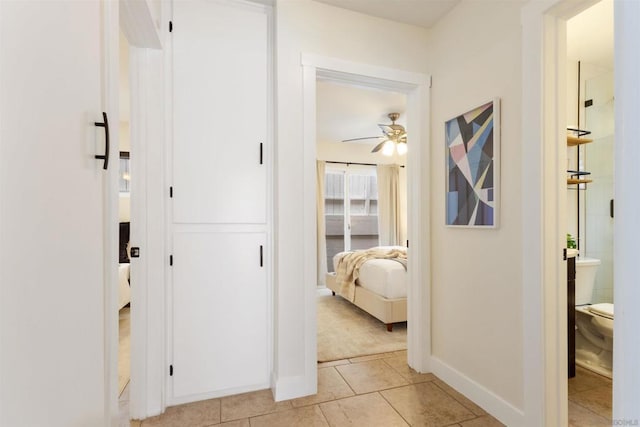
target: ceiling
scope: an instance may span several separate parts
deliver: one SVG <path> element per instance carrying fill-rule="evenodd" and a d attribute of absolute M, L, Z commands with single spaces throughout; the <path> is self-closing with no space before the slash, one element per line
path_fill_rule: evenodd
<path fill-rule="evenodd" d="M 390 124 L 387 113 L 398 112 L 402 115 L 397 122 L 406 127 L 406 96 L 403 94 L 366 88 L 351 86 L 324 81 L 318 81 L 317 94 L 317 142 L 322 143 L 340 142 L 345 139 L 383 135 L 377 124 Z M 322 3 L 398 22 L 430 28 L 462 0 L 315 0 Z M 380 141 L 372 140 L 349 142 L 374 146 Z"/>
<path fill-rule="evenodd" d="M 345 139 L 383 135 L 377 123 L 386 124 L 392 123 L 386 115 L 391 112 L 398 112 L 402 115 L 396 123 L 406 125 L 406 94 L 345 85 L 326 81 L 317 81 L 317 143 L 324 143 L 339 142 Z M 374 140 L 351 142 L 352 143 L 368 144 L 373 146 L 380 141 Z"/>
<path fill-rule="evenodd" d="M 345 139 L 381 135 L 378 123 L 390 123 L 387 114 L 391 112 L 400 112 L 399 124 L 406 125 L 406 97 L 402 94 L 350 86 L 324 81 L 318 81 L 317 100 L 317 139 L 318 143 L 331 142 L 338 142 Z M 602 0 L 567 22 L 567 51 L 569 59 L 577 60 L 613 69 L 613 0 Z M 316 1 L 375 16 L 428 28 L 458 4 L 460 0 L 316 0 Z M 377 140 L 368 140 L 359 143 L 375 145 Z"/>
<path fill-rule="evenodd" d="M 602 0 L 580 14 L 570 19 L 567 23 L 567 55 L 569 59 L 576 60 L 613 69 L 614 49 L 613 0 Z"/>
<path fill-rule="evenodd" d="M 427 28 L 431 28 L 435 23 L 458 4 L 462 0 L 316 0 L 316 1 L 361 13 L 386 19 Z"/>

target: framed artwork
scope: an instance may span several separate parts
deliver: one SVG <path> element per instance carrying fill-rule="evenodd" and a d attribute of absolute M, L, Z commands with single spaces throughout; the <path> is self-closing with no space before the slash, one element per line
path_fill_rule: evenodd
<path fill-rule="evenodd" d="M 445 122 L 446 164 L 446 226 L 497 228 L 499 201 L 500 140 L 500 99 L 496 98 L 491 101 Z"/>

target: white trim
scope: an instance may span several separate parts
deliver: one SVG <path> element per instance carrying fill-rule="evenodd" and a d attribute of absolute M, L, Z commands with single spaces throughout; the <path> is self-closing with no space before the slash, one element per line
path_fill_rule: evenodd
<path fill-rule="evenodd" d="M 130 277 L 131 285 L 131 312 L 130 395 L 130 416 L 135 419 L 144 418 L 147 414 L 145 402 L 150 390 L 147 390 L 146 383 L 147 372 L 146 365 L 148 353 L 147 338 L 149 334 L 147 289 L 148 283 L 146 274 L 148 267 L 146 222 L 147 218 L 146 193 L 147 189 L 146 170 L 146 159 L 147 139 L 145 122 L 146 118 L 146 86 L 142 77 L 145 73 L 145 50 L 129 46 L 129 57 L 130 121 L 131 156 L 130 157 L 131 191 L 130 220 L 131 224 L 130 241 L 132 246 L 141 247 L 142 256 L 137 259 L 131 259 Z"/>
<path fill-rule="evenodd" d="M 429 197 L 423 197 L 422 189 L 429 189 L 429 169 L 420 166 L 429 163 L 429 100 L 429 85 L 430 79 L 428 75 L 398 70 L 307 54 L 302 54 L 304 111 L 303 117 L 304 147 L 303 169 L 305 194 L 303 235 L 305 259 L 303 283 L 308 284 L 305 288 L 305 379 L 298 384 L 299 389 L 289 395 L 301 395 L 315 392 L 317 384 L 316 323 L 316 223 L 315 200 L 316 178 L 315 174 L 316 154 L 316 80 L 322 79 L 407 93 L 407 127 L 412 134 L 411 155 L 407 156 L 408 192 L 408 217 L 410 249 L 414 261 L 409 269 L 408 308 L 408 364 L 419 372 L 429 371 L 430 347 L 430 256 L 427 245 L 421 243 L 429 241 Z M 276 396 L 286 395 L 278 389 Z"/>
<path fill-rule="evenodd" d="M 277 105 L 276 94 L 277 69 L 276 64 L 276 38 L 275 7 L 271 1 L 263 1 L 263 11 L 267 16 L 268 33 L 267 46 L 267 80 L 268 84 L 267 97 L 267 138 L 264 150 L 264 157 L 267 177 L 266 212 L 266 223 L 265 227 L 266 239 L 265 265 L 266 269 L 268 293 L 268 317 L 269 321 L 268 352 L 269 356 L 270 382 L 268 386 L 275 391 L 275 383 L 272 381 L 275 369 L 275 344 L 276 340 L 275 327 L 276 323 L 275 270 L 276 237 L 275 230 L 275 192 L 276 178 L 275 174 L 276 118 Z"/>
<path fill-rule="evenodd" d="M 166 260 L 164 241 L 164 206 L 167 188 L 164 181 L 164 143 L 163 74 L 157 70 L 162 67 L 164 55 L 162 51 L 153 49 L 130 47 L 130 87 L 132 95 L 131 118 L 132 185 L 131 222 L 131 244 L 141 248 L 141 258 L 131 259 L 131 280 L 133 284 L 131 292 L 131 368 L 130 413 L 133 418 L 142 418 L 160 413 L 165 408 L 164 381 L 167 366 L 164 354 L 165 344 L 165 329 L 156 325 L 164 325 L 165 311 L 165 296 L 164 292 Z"/>
<path fill-rule="evenodd" d="M 337 80 L 343 82 L 350 82 L 374 86 L 383 89 L 392 89 L 407 92 L 412 90 L 417 86 L 430 84 L 430 76 L 425 74 L 389 68 L 354 62 L 346 60 L 306 53 L 301 54 L 301 65 L 312 67 L 318 69 L 318 78 L 326 78 L 330 80 Z"/>
<path fill-rule="evenodd" d="M 152 37 L 140 37 L 140 26 L 156 31 L 148 3 L 131 0 L 122 0 L 125 10 L 120 13 L 120 25 L 128 38 L 133 34 L 125 29 L 137 28 L 137 38 L 128 41 L 137 47 L 130 46 L 131 139 L 133 186 L 134 191 L 131 199 L 132 245 L 141 247 L 141 257 L 132 261 L 132 279 L 131 306 L 131 353 L 130 418 L 139 419 L 160 413 L 165 409 L 164 382 L 166 362 L 164 357 L 165 343 L 165 306 L 164 302 L 166 269 L 164 239 L 164 191 L 165 187 L 164 174 L 164 127 L 163 78 L 164 54 L 159 43 Z M 116 330 L 114 346 L 117 355 L 118 341 L 117 336 L 118 310 L 114 309 Z M 166 3 L 162 2 L 160 11 L 163 18 L 166 13 Z M 118 401 L 116 385 L 115 404 L 117 409 Z M 146 31 L 146 36 L 153 35 L 150 31 Z M 116 61 L 116 73 L 120 72 Z M 117 385 L 117 369 L 114 377 Z"/>
<path fill-rule="evenodd" d="M 102 107 L 111 120 L 109 124 L 111 149 L 109 155 L 109 162 L 111 166 L 105 173 L 104 188 L 104 268 L 104 348 L 105 420 L 107 425 L 118 425 L 118 338 L 119 326 L 117 302 L 118 298 L 118 251 L 119 229 L 118 225 L 119 180 L 118 166 L 119 151 L 113 147 L 119 147 L 119 137 L 117 132 L 119 112 L 119 31 L 118 18 L 119 4 L 115 2 L 103 2 L 102 6 L 103 18 L 103 50 L 102 54 L 103 92 Z"/>
<path fill-rule="evenodd" d="M 620 1 L 614 3 L 615 31 L 614 39 L 615 113 L 615 188 L 616 198 L 614 232 L 614 268 L 615 286 L 614 295 L 615 313 L 613 385 L 613 418 L 617 425 L 631 425 L 640 421 L 640 407 L 637 400 L 640 395 L 640 370 L 637 365 L 640 355 L 640 344 L 638 340 L 638 325 L 640 325 L 640 312 L 637 308 L 640 304 L 640 287 L 638 287 L 637 268 L 639 261 L 637 246 L 640 235 L 638 224 L 638 214 L 640 204 L 635 196 L 640 178 L 640 145 L 638 139 L 640 132 L 640 86 L 638 82 L 638 74 L 640 70 L 640 58 L 637 41 L 640 37 L 640 3 L 636 1 Z"/>
<path fill-rule="evenodd" d="M 522 171 L 523 181 L 522 218 L 522 266 L 523 349 L 524 413 L 523 426 L 566 425 L 568 420 L 567 383 L 567 362 L 566 293 L 562 285 L 566 282 L 566 263 L 562 260 L 561 251 L 565 247 L 566 217 L 566 126 L 565 113 L 566 75 L 565 71 L 566 53 L 566 20 L 593 4 L 594 0 L 542 0 L 529 2 L 522 10 L 522 88 Z"/>
<path fill-rule="evenodd" d="M 120 0 L 120 27 L 125 35 L 130 46 L 147 48 L 162 49 L 162 39 L 160 31 L 156 26 L 156 23 L 148 1 Z M 161 28 L 164 24 L 160 23 Z"/>
<path fill-rule="evenodd" d="M 436 357 L 432 357 L 431 362 L 432 372 L 443 381 L 468 398 L 483 408 L 502 423 L 508 426 L 519 426 L 523 425 L 523 412 L 479 383 L 474 381 L 461 372 L 448 365 Z"/>
<path fill-rule="evenodd" d="M 235 387 L 203 393 L 193 394 L 186 396 L 172 397 L 168 397 L 167 406 L 175 406 L 200 401 L 208 400 L 228 396 L 252 392 L 255 391 L 264 390 L 269 388 L 269 381 L 266 382 L 239 387 Z"/>
<path fill-rule="evenodd" d="M 430 77 L 426 76 L 407 96 L 407 127 L 416 143 L 411 149 L 413 154 L 407 156 L 407 237 L 409 241 L 409 255 L 416 260 L 408 270 L 408 294 L 407 305 L 408 315 L 407 348 L 409 366 L 419 372 L 429 372 L 431 368 L 431 259 L 431 206 L 429 194 L 431 186 L 431 170 L 423 165 L 431 165 L 430 149 L 431 145 L 430 134 L 431 127 L 430 116 Z"/>
<path fill-rule="evenodd" d="M 277 402 L 296 398 L 303 396 L 315 394 L 317 393 L 317 388 L 311 389 L 310 371 L 305 370 L 305 375 L 302 376 L 288 377 L 280 379 L 276 379 L 273 381 L 274 385 L 273 393 L 274 399 Z M 316 373 L 316 384 L 317 382 L 317 366 L 315 367 Z"/>
<path fill-rule="evenodd" d="M 165 108 L 165 134 L 164 149 L 166 154 L 164 162 L 165 174 L 165 188 L 169 189 L 173 184 L 173 165 L 172 161 L 173 155 L 173 39 L 171 33 L 167 32 L 164 42 L 164 71 L 165 77 L 164 86 Z M 171 199 L 166 196 L 164 209 L 165 215 L 164 237 L 165 243 L 165 293 L 166 297 L 164 306 L 165 314 L 165 345 L 164 352 L 167 365 L 171 364 L 173 357 L 172 345 L 173 307 L 171 297 L 173 293 L 173 279 L 169 259 L 173 246 L 173 212 Z M 162 410 L 166 409 L 169 398 L 172 394 L 172 378 L 165 372 L 163 387 L 166 398 Z M 167 5 L 163 10 L 163 15 L 167 20 L 173 20 L 173 0 L 165 0 Z"/>

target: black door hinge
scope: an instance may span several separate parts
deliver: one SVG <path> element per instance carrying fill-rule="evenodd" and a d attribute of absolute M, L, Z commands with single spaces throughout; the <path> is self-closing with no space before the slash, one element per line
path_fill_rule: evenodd
<path fill-rule="evenodd" d="M 566 261 L 567 259 L 567 248 L 563 248 L 563 260 Z"/>
<path fill-rule="evenodd" d="M 173 365 L 170 365 L 169 370 L 169 375 L 172 376 L 173 376 Z"/>
<path fill-rule="evenodd" d="M 409 248 L 409 240 L 407 240 L 406 243 L 406 247 Z"/>
<path fill-rule="evenodd" d="M 584 104 L 585 108 L 589 107 L 593 105 L 593 99 L 588 99 L 590 100 L 586 100 Z"/>
<path fill-rule="evenodd" d="M 130 250 L 130 258 L 139 258 L 140 254 L 140 248 L 138 247 L 131 247 Z"/>
<path fill-rule="evenodd" d="M 173 188 L 174 187 L 170 186 L 169 193 L 170 198 L 173 198 Z"/>
<path fill-rule="evenodd" d="M 609 204 L 610 216 L 612 218 L 614 218 L 614 199 L 610 199 L 610 206 Z"/>
<path fill-rule="evenodd" d="M 173 28 L 173 24 L 172 21 L 169 21 L 169 32 L 172 32 Z"/>
<path fill-rule="evenodd" d="M 172 266 L 173 266 L 173 255 L 170 255 L 169 258 L 169 265 Z"/>
<path fill-rule="evenodd" d="M 259 164 L 262 165 L 263 163 L 263 144 L 261 141 L 259 151 L 259 160 L 260 160 Z"/>

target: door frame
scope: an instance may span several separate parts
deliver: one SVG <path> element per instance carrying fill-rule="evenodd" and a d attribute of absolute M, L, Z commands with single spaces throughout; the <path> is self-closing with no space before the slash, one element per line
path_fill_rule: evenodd
<path fill-rule="evenodd" d="M 566 21 L 599 1 L 597 0 L 540 0 L 526 4 L 522 11 L 522 76 L 523 88 L 522 111 L 522 155 L 523 193 L 528 195 L 523 201 L 523 243 L 522 262 L 524 356 L 523 365 L 524 389 L 524 422 L 527 426 L 550 425 L 566 425 L 568 421 L 567 382 L 567 366 L 566 293 L 561 285 L 566 279 L 566 263 L 562 260 L 561 251 L 565 247 L 566 217 L 566 122 L 565 118 L 566 106 Z M 640 292 L 631 285 L 635 276 L 634 243 L 640 235 L 636 222 L 638 202 L 625 200 L 623 204 L 618 197 L 614 230 L 614 246 L 616 287 L 615 296 L 616 311 L 627 316 L 617 315 L 614 345 L 614 419 L 624 420 L 639 412 L 630 396 L 636 396 L 639 390 L 638 372 L 634 365 L 640 355 L 640 347 L 632 337 L 639 318 L 633 309 L 640 301 Z M 637 89 L 637 74 L 623 69 L 624 65 L 637 71 L 639 62 L 635 44 L 640 31 L 634 21 L 640 13 L 640 9 L 635 2 L 617 2 L 614 21 L 616 50 L 614 65 L 617 105 L 615 123 L 616 129 L 615 142 L 616 158 L 615 185 L 617 194 L 623 194 L 622 187 L 629 192 L 638 181 L 630 180 L 640 158 L 640 150 L 633 148 L 630 136 L 623 156 L 624 135 L 637 135 L 639 125 L 637 120 L 621 120 L 622 116 L 636 117 L 640 110 L 640 103 L 630 90 L 626 98 L 620 87 Z M 620 31 L 622 21 L 626 32 Z M 635 371 L 636 378 L 628 378 Z"/>
<path fill-rule="evenodd" d="M 132 242 L 142 248 L 141 256 L 130 265 L 136 284 L 131 291 L 131 302 L 136 308 L 131 311 L 131 374 L 130 415 L 132 419 L 140 419 L 161 413 L 165 409 L 164 390 L 164 351 L 165 347 L 164 300 L 165 273 L 164 266 L 164 227 L 163 216 L 157 212 L 164 212 L 164 196 L 156 190 L 156 183 L 164 188 L 164 73 L 164 34 L 156 26 L 156 21 L 167 22 L 167 6 L 162 1 L 155 17 L 148 3 L 135 0 L 103 1 L 105 10 L 105 49 L 106 101 L 111 107 L 114 146 L 118 146 L 119 116 L 119 30 L 123 31 L 130 45 L 131 151 L 135 153 L 131 161 L 132 170 L 135 174 L 131 202 Z M 111 167 L 106 206 L 108 222 L 106 239 L 113 256 L 109 258 L 107 271 L 114 275 L 106 278 L 111 288 L 106 292 L 105 331 L 105 350 L 106 354 L 105 375 L 106 389 L 105 397 L 108 425 L 117 425 L 119 417 L 118 372 L 119 325 L 118 296 L 118 231 L 119 175 L 116 167 Z M 111 165 L 118 165 L 119 150 L 112 150 Z M 156 151 L 150 147 L 159 147 Z"/>
<path fill-rule="evenodd" d="M 410 262 L 408 272 L 408 298 L 407 302 L 408 318 L 407 344 L 408 364 L 418 372 L 428 372 L 430 368 L 431 344 L 430 289 L 431 266 L 430 245 L 430 206 L 429 197 L 423 197 L 423 193 L 430 190 L 430 170 L 419 166 L 430 164 L 430 115 L 429 106 L 431 77 L 425 74 L 381 67 L 311 54 L 302 54 L 301 61 L 303 72 L 303 117 L 304 223 L 304 270 L 305 295 L 306 377 L 317 383 L 317 333 L 316 306 L 317 250 L 316 221 L 316 83 L 318 78 L 335 82 L 406 93 L 407 97 L 407 125 L 412 135 L 411 154 L 407 156 L 408 212 L 408 238 L 410 243 L 411 259 L 419 261 Z"/>

